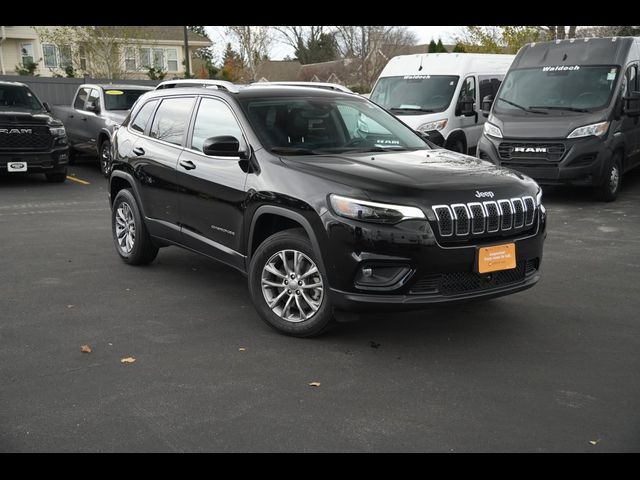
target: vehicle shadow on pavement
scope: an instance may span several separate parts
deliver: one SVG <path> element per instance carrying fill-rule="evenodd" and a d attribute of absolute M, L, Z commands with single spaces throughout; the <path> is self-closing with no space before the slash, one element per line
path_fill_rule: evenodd
<path fill-rule="evenodd" d="M 590 204 L 595 206 L 607 204 L 593 198 L 592 189 L 588 187 L 560 186 L 543 186 L 543 202 L 550 201 L 565 204 L 565 206 Z M 626 173 L 623 178 L 621 187 L 617 201 L 625 201 L 640 196 L 640 167 Z M 611 205 L 616 204 L 613 201 Z"/>

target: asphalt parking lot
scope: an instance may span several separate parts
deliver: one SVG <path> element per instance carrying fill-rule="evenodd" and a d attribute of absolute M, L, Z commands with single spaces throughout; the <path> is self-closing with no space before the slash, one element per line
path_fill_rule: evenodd
<path fill-rule="evenodd" d="M 591 451 L 640 451 L 640 173 L 627 178 L 617 203 L 595 203 L 585 190 L 545 190 L 550 225 L 540 283 L 531 290 L 487 302 L 403 314 L 373 315 L 360 322 L 343 325 L 321 338 L 302 340 L 278 335 L 260 320 L 249 301 L 245 278 L 230 268 L 177 248 L 164 249 L 152 266 L 135 268 L 125 265 L 116 255 L 111 238 L 106 183 L 95 165 L 85 160 L 69 170 L 79 181 L 48 185 L 41 176 L 0 177 L 0 451 Z M 80 345 L 90 345 L 92 353 L 81 353 Z M 120 363 L 126 357 L 136 358 L 134 363 Z"/>

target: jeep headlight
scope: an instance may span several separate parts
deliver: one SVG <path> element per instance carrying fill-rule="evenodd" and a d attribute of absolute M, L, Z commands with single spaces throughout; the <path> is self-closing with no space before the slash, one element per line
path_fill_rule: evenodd
<path fill-rule="evenodd" d="M 59 137 L 66 136 L 66 131 L 64 126 L 60 126 L 58 127 L 50 127 L 50 131 L 51 135 L 55 137 Z"/>
<path fill-rule="evenodd" d="M 440 131 L 444 129 L 447 125 L 448 119 L 442 119 L 440 120 L 434 121 L 423 124 L 419 126 L 417 130 L 421 132 L 436 131 Z"/>
<path fill-rule="evenodd" d="M 498 138 L 503 138 L 503 136 L 500 128 L 488 122 L 484 122 L 484 134 L 490 136 Z"/>
<path fill-rule="evenodd" d="M 601 136 L 605 135 L 608 129 L 610 122 L 607 121 L 588 125 L 577 128 L 570 133 L 566 138 L 577 138 L 591 136 Z"/>
<path fill-rule="evenodd" d="M 345 197 L 339 195 L 331 194 L 329 198 L 332 209 L 337 215 L 356 220 L 375 223 L 394 224 L 406 219 L 427 219 L 421 209 L 416 207 L 380 203 Z"/>

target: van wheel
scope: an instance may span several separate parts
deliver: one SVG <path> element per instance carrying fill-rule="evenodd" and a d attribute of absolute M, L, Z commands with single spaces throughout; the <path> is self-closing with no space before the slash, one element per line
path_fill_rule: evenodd
<path fill-rule="evenodd" d="M 447 149 L 454 152 L 465 154 L 467 153 L 465 148 L 464 141 L 460 138 L 458 137 L 447 143 L 448 146 L 445 148 Z"/>
<path fill-rule="evenodd" d="M 112 207 L 112 233 L 117 252 L 123 261 L 129 264 L 136 265 L 144 265 L 153 261 L 158 253 L 158 247 L 154 245 L 143 221 L 140 211 L 133 193 L 128 189 L 122 189 L 117 194 Z"/>
<path fill-rule="evenodd" d="M 277 233 L 265 240 L 258 248 L 252 258 L 249 270 L 249 288 L 252 301 L 260 316 L 266 323 L 281 333 L 298 337 L 311 337 L 325 332 L 335 324 L 331 306 L 328 296 L 329 284 L 304 230 L 292 229 Z"/>
<path fill-rule="evenodd" d="M 108 178 L 110 173 L 111 167 L 111 145 L 109 140 L 104 140 L 100 146 L 99 159 L 101 172 L 105 178 Z"/>
<path fill-rule="evenodd" d="M 607 167 L 602 184 L 595 188 L 594 193 L 596 199 L 606 202 L 611 202 L 616 200 L 621 186 L 622 176 L 622 155 L 620 152 L 616 152 L 612 157 Z"/>

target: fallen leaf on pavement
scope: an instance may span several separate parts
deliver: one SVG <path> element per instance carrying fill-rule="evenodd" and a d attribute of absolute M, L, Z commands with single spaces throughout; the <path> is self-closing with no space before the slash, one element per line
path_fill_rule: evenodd
<path fill-rule="evenodd" d="M 308 384 L 310 385 L 308 386 L 317 387 L 318 387 L 322 384 L 319 382 L 312 382 Z"/>
<path fill-rule="evenodd" d="M 242 352 L 247 350 L 246 349 L 245 347 L 244 347 L 240 347 L 238 350 Z"/>
<path fill-rule="evenodd" d="M 69 309 L 74 307 L 75 305 L 70 304 L 65 306 L 68 308 Z"/>
<path fill-rule="evenodd" d="M 125 357 L 127 358 L 123 358 L 119 361 L 124 364 L 133 363 L 137 360 L 136 359 L 132 357 Z"/>
<path fill-rule="evenodd" d="M 591 440 L 589 443 L 592 445 L 597 445 L 600 441 L 600 439 L 596 440 Z"/>
<path fill-rule="evenodd" d="M 82 345 L 81 348 L 81 352 L 84 353 L 91 353 L 92 351 L 92 350 L 89 345 Z"/>

